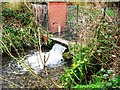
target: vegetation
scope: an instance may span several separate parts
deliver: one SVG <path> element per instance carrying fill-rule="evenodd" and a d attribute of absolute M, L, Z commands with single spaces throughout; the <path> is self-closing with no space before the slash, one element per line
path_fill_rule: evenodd
<path fill-rule="evenodd" d="M 70 68 L 68 68 L 66 69 L 66 73 L 62 75 L 61 79 L 62 83 L 63 86 L 69 88 L 119 88 L 120 85 L 119 80 L 120 82 L 120 77 L 118 74 L 118 68 L 119 60 L 120 56 L 119 57 L 120 48 L 117 46 L 118 38 L 115 38 L 117 34 L 118 32 L 119 34 L 119 28 L 112 19 L 114 15 L 113 11 L 112 9 L 108 9 L 104 12 L 107 14 L 100 17 L 102 18 L 97 18 L 97 20 L 95 20 L 100 22 L 93 23 L 91 24 L 95 24 L 90 26 L 97 26 L 95 27 L 96 28 L 92 27 L 89 29 L 93 31 L 93 38 L 91 39 L 86 47 L 83 46 L 85 45 L 74 45 L 70 46 L 70 49 L 73 54 L 73 63 Z M 94 11 L 94 15 L 98 15 L 98 11 L 96 10 L 92 10 Z"/>
<path fill-rule="evenodd" d="M 2 33 L 2 40 L 7 47 L 10 51 L 10 52 L 14 50 L 13 45 L 19 50 L 25 47 L 36 47 L 38 43 L 37 42 L 37 29 L 36 31 L 37 27 L 36 29 L 35 24 L 32 20 L 33 20 L 32 16 L 33 18 L 32 12 L 31 12 L 26 8 L 28 7 L 23 6 L 25 7 L 21 7 L 24 9 L 14 10 L 7 8 L 3 8 L 2 15 L 4 17 L 4 21 Z M 4 46 L 1 46 L 3 51 L 1 52 L 6 52 L 6 48 L 5 50 Z M 34 28 L 33 26 L 34 24 Z"/>
<path fill-rule="evenodd" d="M 109 8 L 109 7 L 94 9 L 96 8 L 89 8 L 79 7 L 79 9 L 75 6 L 69 6 L 68 9 L 67 22 L 66 20 L 67 26 L 66 30 L 73 34 L 72 35 L 72 39 L 76 39 L 77 36 L 77 41 L 76 44 L 70 44 L 69 47 L 70 53 L 66 53 L 65 57 L 69 54 L 73 57 L 68 58 L 68 62 L 72 58 L 72 62 L 71 66 L 66 68 L 65 73 L 61 75 L 61 82 L 62 86 L 56 85 L 56 83 L 50 78 L 49 78 L 52 83 L 57 87 L 62 88 L 60 87 L 67 88 L 102 88 L 106 89 L 115 88 L 120 88 L 120 76 L 119 67 L 120 63 L 119 58 L 120 60 L 120 54 L 119 39 L 120 27 L 117 26 L 116 22 L 116 16 L 117 10 L 114 8 Z M 25 56 L 25 54 L 24 50 L 29 47 L 33 47 L 38 49 L 41 50 L 41 34 L 43 34 L 43 32 L 41 26 L 36 24 L 36 19 L 32 12 L 26 6 L 22 5 L 21 9 L 17 9 L 3 8 L 2 12 L 2 16 L 4 17 L 3 25 L 2 38 L 0 48 L 2 48 L 2 53 L 6 53 L 10 56 L 15 60 L 24 66 L 30 73 L 34 77 L 38 80 L 42 82 L 46 88 L 49 88 L 46 83 L 41 76 L 38 75 L 34 73 L 33 69 L 32 69 L 22 61 L 22 56 L 20 56 L 19 51 L 19 50 L 23 51 Z M 13 83 L 12 82 L 13 86 L 8 86 L 13 88 L 17 87 L 21 88 L 22 86 Z M 12 55 L 13 51 L 17 53 L 18 57 L 18 58 Z M 45 72 L 48 76 L 49 72 L 45 70 Z M 48 44 L 52 44 L 50 40 Z M 71 38 L 66 36 L 66 39 Z M 77 15 L 76 12 L 77 8 L 78 10 Z M 31 78 L 31 83 L 33 83 L 32 80 Z M 8 80 L 4 79 L 2 79 L 6 81 Z"/>

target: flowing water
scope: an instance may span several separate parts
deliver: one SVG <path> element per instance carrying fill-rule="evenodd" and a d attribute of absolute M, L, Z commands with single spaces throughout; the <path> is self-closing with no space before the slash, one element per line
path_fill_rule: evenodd
<path fill-rule="evenodd" d="M 33 70 L 34 68 L 35 73 L 39 73 L 40 70 L 44 68 L 44 66 L 51 67 L 56 67 L 65 63 L 61 60 L 63 60 L 62 54 L 66 49 L 67 48 L 59 44 L 55 44 L 49 52 L 39 52 L 41 51 L 33 52 L 35 53 L 31 55 L 29 54 L 24 57 L 23 60 L 25 60 L 25 63 L 31 67 Z"/>
<path fill-rule="evenodd" d="M 62 71 L 63 72 L 64 67 L 64 63 L 65 63 L 63 60 L 62 54 L 67 48 L 59 44 L 54 44 L 54 45 L 50 51 L 48 52 L 42 52 L 33 50 L 29 50 L 26 55 L 22 58 L 22 60 L 26 65 L 30 66 L 33 71 L 37 74 L 44 78 L 46 82 L 50 84 L 51 85 L 52 85 L 50 81 L 46 78 L 46 75 L 43 70 L 44 70 L 44 66 L 47 69 L 50 76 L 52 78 L 55 80 L 58 80 L 59 79 L 59 75 Z M 42 88 L 42 84 L 36 82 L 38 81 L 36 80 L 32 80 L 35 78 L 31 76 L 26 68 L 25 68 L 16 61 L 9 57 L 3 57 L 3 61 L 7 61 L 8 62 L 4 62 L 2 72 L 3 70 L 3 77 L 6 78 L 11 81 L 15 82 L 17 84 L 21 85 L 23 87 L 29 87 L 32 85 L 27 85 L 31 83 L 26 81 L 30 79 L 33 79 L 30 81 L 36 83 L 38 83 L 34 86 L 36 87 L 40 87 L 41 86 Z M 8 86 L 7 82 L 2 86 L 6 87 Z"/>

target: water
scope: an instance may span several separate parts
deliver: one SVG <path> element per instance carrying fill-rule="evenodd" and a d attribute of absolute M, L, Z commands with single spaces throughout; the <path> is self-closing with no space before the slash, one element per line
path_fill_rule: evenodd
<path fill-rule="evenodd" d="M 45 73 L 43 67 L 44 67 L 41 61 L 39 51 L 31 50 L 27 51 L 26 53 L 27 53 L 23 58 L 22 60 L 33 69 L 33 71 L 44 79 L 49 87 L 54 88 L 55 86 L 50 80 L 48 77 L 50 77 L 58 84 L 60 84 L 60 75 L 65 72 L 64 71 L 65 65 L 63 65 L 65 62 L 63 60 L 62 54 L 66 49 L 67 48 L 59 44 L 55 44 L 49 52 L 42 52 L 41 55 L 43 59 L 41 60 L 47 60 L 45 64 L 45 66 L 49 74 L 47 76 Z M 12 59 L 14 58 L 6 57 L 4 56 L 2 60 L 5 63 L 2 66 L 3 78 L 5 78 L 5 79 L 17 84 L 18 85 L 25 88 L 29 88 L 44 87 L 44 84 L 32 76 L 26 69 L 27 68 L 25 68 L 15 60 Z M 6 82 L 3 83 L 3 87 L 4 87 L 8 88 L 10 83 Z M 49 58 L 47 57 L 49 56 Z M 48 58 L 48 61 L 47 59 Z"/>
<path fill-rule="evenodd" d="M 44 69 L 44 66 L 51 67 L 56 67 L 61 65 L 64 64 L 62 54 L 67 48 L 59 44 L 55 44 L 49 52 L 38 52 L 40 51 L 34 52 L 35 53 L 31 55 L 31 54 L 26 55 L 23 59 L 25 63 L 26 64 L 30 66 L 34 71 L 35 73 L 39 73 L 41 69 Z M 28 71 L 25 69 L 23 69 L 23 71 Z"/>
<path fill-rule="evenodd" d="M 67 48 L 59 44 L 55 44 L 50 51 L 50 52 L 47 53 L 47 57 L 49 54 L 48 62 L 47 60 L 46 65 L 52 65 L 61 63 L 63 59 L 62 54 Z"/>
<path fill-rule="evenodd" d="M 22 59 L 25 64 L 31 67 L 31 68 L 36 74 L 40 73 L 41 70 L 45 68 L 43 67 L 47 67 L 52 68 L 60 66 L 64 64 L 65 62 L 63 60 L 62 54 L 66 49 L 67 48 L 59 44 L 54 44 L 54 45 L 50 51 L 48 52 L 43 52 L 31 50 L 27 55 L 22 58 L 24 59 Z M 21 74 L 27 72 L 27 69 L 25 68 L 20 64 L 16 61 L 15 60 L 11 60 L 9 63 L 4 66 L 6 68 L 4 68 L 7 73 L 10 72 L 18 74 Z"/>

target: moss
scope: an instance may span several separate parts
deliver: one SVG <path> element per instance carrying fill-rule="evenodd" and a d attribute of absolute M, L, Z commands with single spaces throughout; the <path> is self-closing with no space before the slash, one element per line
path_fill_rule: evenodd
<path fill-rule="evenodd" d="M 63 55 L 62 55 L 66 62 L 67 61 L 71 61 L 73 58 L 73 54 L 70 52 L 64 52 Z"/>

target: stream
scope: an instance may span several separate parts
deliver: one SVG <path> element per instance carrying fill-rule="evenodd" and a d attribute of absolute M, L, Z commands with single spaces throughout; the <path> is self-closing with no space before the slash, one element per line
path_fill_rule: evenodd
<path fill-rule="evenodd" d="M 60 76 L 63 72 L 64 74 L 65 63 L 66 63 L 63 58 L 62 55 L 62 54 L 67 48 L 59 44 L 54 44 L 52 48 L 49 52 L 42 52 L 34 50 L 29 50 L 27 51 L 25 56 L 20 56 L 22 57 L 21 61 L 25 63 L 27 65 L 32 69 L 34 73 L 38 75 L 43 78 L 48 87 L 52 88 L 56 87 L 51 81 L 49 78 L 51 78 L 56 84 L 60 85 Z M 42 88 L 46 86 L 41 81 L 37 79 L 24 67 L 15 60 L 12 58 L 8 56 L 5 56 L 1 58 L 3 63 L 2 68 L 3 79 L 5 80 L 3 83 L 3 88 L 17 87 L 16 85 L 18 85 L 23 88 Z M 17 84 L 12 86 L 12 83 Z M 47 70 L 47 75 L 45 71 L 45 70 Z"/>

